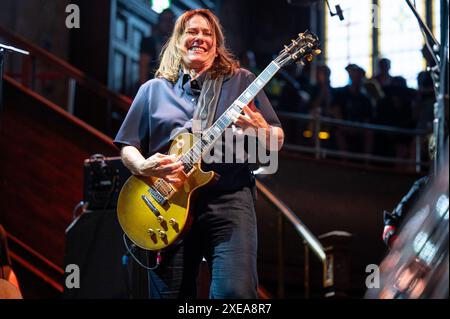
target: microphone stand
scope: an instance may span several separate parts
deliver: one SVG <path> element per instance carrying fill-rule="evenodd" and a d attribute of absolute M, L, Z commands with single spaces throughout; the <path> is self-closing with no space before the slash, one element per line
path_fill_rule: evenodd
<path fill-rule="evenodd" d="M 11 46 L 4 45 L 0 43 L 0 121 L 1 119 L 1 115 L 3 111 L 3 75 L 4 67 L 5 53 L 7 52 L 11 52 L 27 55 L 31 54 L 27 51 L 22 50 Z"/>
<path fill-rule="evenodd" d="M 343 12 L 340 6 L 341 5 L 335 5 L 336 12 L 332 12 L 332 11 L 329 4 L 328 0 L 325 0 L 327 6 L 331 17 L 333 17 L 337 15 L 339 17 L 340 21 L 343 21 L 344 19 Z"/>
<path fill-rule="evenodd" d="M 447 8 L 443 11 L 441 9 L 441 18 L 443 26 L 443 33 L 442 38 L 444 41 L 442 47 L 431 31 L 422 19 L 414 6 L 410 0 L 406 0 L 407 5 L 410 7 L 418 22 L 424 37 L 427 49 L 432 58 L 435 63 L 435 66 L 428 66 L 426 71 L 429 71 L 433 81 L 436 99 L 434 107 L 433 135 L 436 147 L 434 159 L 434 175 L 437 175 L 443 163 L 445 153 L 444 146 L 445 138 L 444 134 L 445 116 L 444 112 L 447 83 L 446 71 L 448 62 L 446 52 L 448 52 L 448 17 Z M 443 7 L 443 2 L 441 2 L 441 7 Z"/>

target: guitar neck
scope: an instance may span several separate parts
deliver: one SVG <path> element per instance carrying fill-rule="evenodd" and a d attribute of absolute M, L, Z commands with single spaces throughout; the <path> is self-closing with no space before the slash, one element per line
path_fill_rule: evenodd
<path fill-rule="evenodd" d="M 240 113 L 245 105 L 248 105 L 273 77 L 277 73 L 280 68 L 276 63 L 272 61 L 261 73 L 231 105 L 218 119 L 207 131 L 213 133 L 214 135 L 219 134 L 215 137 L 219 137 L 229 125 L 233 123 L 233 119 L 235 115 Z"/>
<path fill-rule="evenodd" d="M 273 77 L 277 73 L 280 68 L 278 64 L 272 61 L 260 74 L 214 123 L 211 127 L 204 131 L 199 142 L 198 140 L 187 154 L 186 152 L 186 163 L 197 163 L 203 155 L 207 152 L 220 137 L 228 126 L 234 122 L 237 116 L 241 113 L 244 106 L 249 104 Z"/>

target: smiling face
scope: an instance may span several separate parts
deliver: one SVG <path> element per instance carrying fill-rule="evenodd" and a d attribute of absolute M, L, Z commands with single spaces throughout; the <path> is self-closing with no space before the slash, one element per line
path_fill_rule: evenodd
<path fill-rule="evenodd" d="M 206 18 L 200 15 L 194 15 L 187 21 L 185 30 L 181 39 L 181 43 L 183 51 L 182 60 L 184 67 L 190 70 L 194 70 L 196 73 L 200 73 L 210 68 L 213 63 L 217 53 L 215 34 L 211 25 Z"/>

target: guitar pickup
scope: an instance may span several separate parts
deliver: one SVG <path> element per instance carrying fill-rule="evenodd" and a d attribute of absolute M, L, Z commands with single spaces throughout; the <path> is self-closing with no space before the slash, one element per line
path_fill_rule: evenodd
<path fill-rule="evenodd" d="M 163 206 L 167 203 L 167 199 L 160 194 L 157 190 L 152 187 L 149 190 L 149 191 L 152 196 L 156 201 L 159 205 Z"/>
<path fill-rule="evenodd" d="M 157 208 L 153 205 L 148 197 L 144 195 L 142 195 L 141 198 L 154 214 L 157 217 L 161 215 Z"/>

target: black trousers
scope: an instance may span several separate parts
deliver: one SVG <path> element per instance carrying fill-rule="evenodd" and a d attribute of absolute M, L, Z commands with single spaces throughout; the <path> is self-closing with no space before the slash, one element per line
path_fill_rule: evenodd
<path fill-rule="evenodd" d="M 149 271 L 150 298 L 173 298 L 192 299 L 197 297 L 196 281 L 200 264 L 203 258 L 207 260 L 211 276 L 210 298 L 215 299 L 257 299 L 257 230 L 253 191 L 252 187 L 244 187 L 236 191 L 224 192 L 203 190 L 196 201 L 193 224 L 182 243 L 171 250 L 163 252 L 160 266 L 154 271 Z"/>

